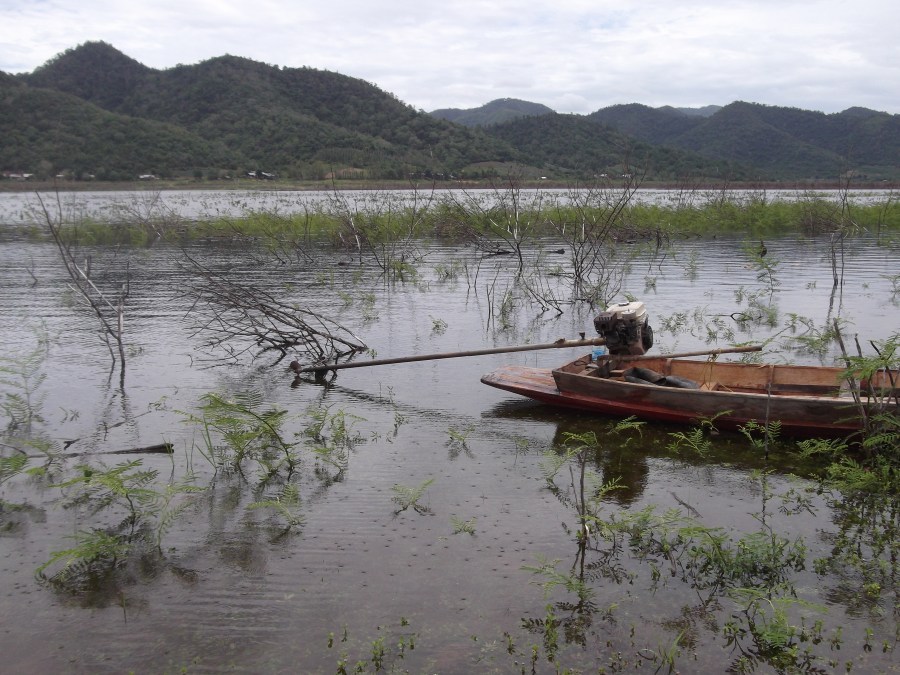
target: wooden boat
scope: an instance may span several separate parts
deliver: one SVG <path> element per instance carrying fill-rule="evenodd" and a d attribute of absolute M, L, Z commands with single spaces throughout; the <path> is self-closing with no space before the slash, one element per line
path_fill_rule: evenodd
<path fill-rule="evenodd" d="M 780 420 L 782 434 L 809 437 L 844 436 L 860 429 L 862 424 L 859 405 L 850 391 L 850 384 L 842 378 L 843 369 L 831 367 L 750 364 L 731 362 L 684 360 L 665 356 L 630 358 L 603 357 L 596 363 L 588 355 L 554 369 L 514 366 L 505 366 L 481 378 L 484 384 L 550 404 L 616 416 L 635 416 L 645 419 L 677 423 L 692 423 L 712 418 L 717 428 L 736 428 L 752 420 L 761 423 Z M 864 405 L 868 395 L 874 394 L 893 412 L 900 414 L 900 371 L 878 373 L 876 381 L 859 383 Z"/>

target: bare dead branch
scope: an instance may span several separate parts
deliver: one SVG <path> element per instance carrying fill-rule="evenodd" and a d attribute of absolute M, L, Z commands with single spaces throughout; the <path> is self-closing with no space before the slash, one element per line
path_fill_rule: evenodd
<path fill-rule="evenodd" d="M 203 349 L 212 352 L 224 353 L 223 361 L 237 361 L 243 358 L 255 359 L 271 352 L 276 354 L 275 364 L 291 353 L 303 355 L 316 362 L 322 362 L 368 349 L 366 345 L 347 328 L 313 310 L 284 303 L 265 290 L 250 285 L 235 283 L 224 275 L 210 269 L 186 254 L 183 267 L 192 273 L 194 280 L 190 289 L 194 301 L 189 312 L 194 317 L 193 336 L 204 336 Z"/>
<path fill-rule="evenodd" d="M 109 348 L 113 369 L 118 358 L 120 369 L 120 385 L 124 386 L 125 368 L 125 354 L 123 338 L 124 332 L 124 300 L 127 295 L 128 279 L 121 286 L 113 303 L 90 278 L 90 274 L 79 266 L 69 244 L 65 242 L 61 232 L 63 213 L 58 192 L 56 196 L 58 219 L 54 218 L 40 194 L 36 193 L 46 226 L 59 251 L 61 259 L 72 282 L 72 286 L 87 302 L 100 321 L 102 329 L 101 338 Z"/>

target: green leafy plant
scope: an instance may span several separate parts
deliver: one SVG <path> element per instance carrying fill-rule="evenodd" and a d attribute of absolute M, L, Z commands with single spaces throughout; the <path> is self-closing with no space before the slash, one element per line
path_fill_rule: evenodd
<path fill-rule="evenodd" d="M 419 500 L 423 497 L 428 487 L 434 482 L 434 478 L 429 478 L 416 486 L 410 487 L 399 484 L 394 484 L 391 489 L 396 494 L 391 500 L 401 507 L 394 513 L 399 513 L 409 508 L 413 508 L 418 513 L 422 514 L 431 511 L 426 506 L 419 504 Z"/>
<path fill-rule="evenodd" d="M 465 428 L 453 427 L 454 426 L 449 427 L 447 432 L 449 436 L 448 444 L 452 447 L 465 450 L 468 450 L 468 437 L 475 428 L 475 425 L 469 425 Z"/>
<path fill-rule="evenodd" d="M 349 466 L 350 452 L 356 444 L 362 440 L 362 436 L 355 430 L 355 423 L 364 419 L 350 414 L 342 410 L 332 413 L 328 407 L 315 407 L 308 412 L 312 422 L 305 428 L 304 435 L 312 439 L 313 444 L 309 447 L 315 459 L 314 472 L 323 480 L 330 483 L 340 480 Z"/>
<path fill-rule="evenodd" d="M 335 671 L 337 675 L 350 675 L 350 673 L 387 672 L 394 673 L 402 670 L 398 664 L 405 658 L 407 653 L 416 649 L 417 634 L 410 630 L 408 620 L 401 618 L 397 627 L 389 629 L 389 632 L 369 641 L 353 641 L 345 625 L 339 641 L 336 642 L 334 632 L 329 633 L 326 647 L 330 650 L 341 644 Z M 351 663 L 351 651 L 358 651 L 361 657 Z M 382 631 L 383 627 L 379 626 L 377 630 Z"/>
<path fill-rule="evenodd" d="M 36 345 L 32 350 L 13 357 L 0 356 L 0 385 L 3 389 L 0 401 L 0 408 L 6 416 L 6 432 L 29 434 L 35 422 L 43 422 L 41 409 L 45 396 L 38 392 L 46 379 L 43 369 L 49 349 L 49 338 L 45 330 L 35 331 Z"/>
<path fill-rule="evenodd" d="M 65 508 L 82 510 L 89 516 L 95 516 L 101 512 L 123 516 L 119 522 L 108 527 L 82 531 L 75 535 L 75 546 L 52 553 L 49 559 L 36 570 L 38 579 L 52 584 L 59 589 L 75 592 L 87 585 L 96 587 L 103 579 L 107 579 L 134 554 L 154 553 L 161 556 L 163 550 L 162 541 L 165 534 L 177 519 L 193 502 L 194 496 L 203 490 L 195 485 L 190 475 L 178 481 L 169 482 L 160 490 L 155 485 L 159 471 L 143 469 L 141 460 L 133 460 L 110 467 L 83 465 L 75 467 L 75 476 L 53 486 L 65 492 Z"/>
<path fill-rule="evenodd" d="M 186 422 L 199 427 L 203 444 L 200 448 L 201 453 L 217 471 L 223 469 L 241 472 L 245 463 L 263 458 L 271 459 L 274 454 L 280 457 L 279 466 L 284 465 L 289 476 L 294 471 L 299 460 L 294 451 L 295 443 L 287 442 L 281 430 L 288 413 L 284 410 L 263 409 L 263 396 L 255 391 L 227 397 L 211 393 L 203 396 L 199 414 L 183 413 Z"/>
<path fill-rule="evenodd" d="M 477 521 L 477 517 L 473 517 L 468 520 L 464 520 L 455 516 L 451 516 L 451 522 L 453 526 L 453 534 L 458 534 L 465 533 L 473 535 L 477 532 L 475 526 Z"/>
<path fill-rule="evenodd" d="M 88 584 L 96 583 L 96 580 L 106 578 L 122 565 L 131 548 L 131 542 L 117 535 L 96 529 L 88 531 L 79 532 L 72 537 L 75 545 L 67 549 L 53 552 L 48 560 L 36 569 L 35 575 L 38 579 L 63 590 L 76 591 Z"/>
<path fill-rule="evenodd" d="M 757 280 L 765 284 L 768 292 L 772 293 L 776 291 L 780 285 L 780 281 L 777 277 L 776 273 L 780 260 L 771 253 L 761 239 L 758 245 L 754 242 L 745 242 L 743 249 L 750 259 L 752 265 L 757 272 Z"/>
<path fill-rule="evenodd" d="M 556 588 L 563 588 L 568 592 L 576 595 L 580 601 L 587 601 L 593 596 L 594 590 L 573 570 L 566 572 L 559 572 L 558 567 L 561 560 L 557 559 L 550 560 L 542 556 L 538 556 L 538 565 L 531 566 L 525 565 L 521 568 L 540 578 L 535 583 L 541 587 L 545 598 L 550 596 Z"/>
<path fill-rule="evenodd" d="M 445 333 L 448 327 L 448 323 L 444 320 L 440 318 L 430 317 L 432 324 L 432 333 L 439 335 Z"/>
<path fill-rule="evenodd" d="M 299 488 L 295 484 L 287 483 L 282 488 L 278 494 L 272 497 L 251 503 L 248 508 L 253 509 L 270 509 L 285 521 L 286 526 L 282 532 L 284 534 L 304 523 L 304 519 L 298 510 L 301 504 Z"/>
<path fill-rule="evenodd" d="M 154 505 L 158 498 L 158 493 L 149 487 L 159 475 L 157 470 L 142 470 L 142 460 L 132 460 L 107 469 L 100 467 L 85 465 L 76 468 L 77 474 L 72 478 L 53 486 L 70 492 L 66 503 L 68 507 L 86 507 L 89 512 L 94 514 L 113 506 L 124 507 L 126 514 L 124 523 L 132 527 L 137 525 L 150 507 Z"/>
<path fill-rule="evenodd" d="M 17 453 L 8 456 L 0 455 L 0 513 L 1 515 L 5 507 L 11 506 L 2 499 L 2 488 L 5 483 L 23 472 L 28 463 L 28 457 L 23 453 Z"/>

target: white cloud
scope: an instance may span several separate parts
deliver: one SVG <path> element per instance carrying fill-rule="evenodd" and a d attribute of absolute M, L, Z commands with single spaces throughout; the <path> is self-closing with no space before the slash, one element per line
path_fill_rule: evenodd
<path fill-rule="evenodd" d="M 150 67 L 164 68 L 230 53 L 278 65 L 325 68 L 368 80 L 417 108 L 472 107 L 503 96 L 542 102 L 562 112 L 586 113 L 611 104 L 629 102 L 678 106 L 728 103 L 737 99 L 835 112 L 856 104 L 900 114 L 900 94 L 893 85 L 900 80 L 900 49 L 893 33 L 900 24 L 900 10 L 895 0 L 858 0 L 852 7 L 836 0 L 761 0 L 725 3 L 702 0 L 625 2 L 565 0 L 550 3 L 531 0 L 494 0 L 483 3 L 427 3 L 409 0 L 375 3 L 368 0 L 277 2 L 270 0 L 157 0 L 147 3 L 123 3 L 116 0 L 53 0 L 14 3 L 0 0 L 0 71 L 28 72 L 58 53 L 88 40 L 103 40 Z"/>

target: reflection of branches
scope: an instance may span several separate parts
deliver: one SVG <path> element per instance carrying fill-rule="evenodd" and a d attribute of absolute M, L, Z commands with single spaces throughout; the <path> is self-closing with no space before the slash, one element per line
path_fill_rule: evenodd
<path fill-rule="evenodd" d="M 276 364 L 292 349 L 310 354 L 317 362 L 367 349 L 365 345 L 349 330 L 316 312 L 281 302 L 264 290 L 243 283 L 238 284 L 187 256 L 188 268 L 194 275 L 194 281 L 190 290 L 195 299 L 191 310 L 197 314 L 194 335 L 202 334 L 206 337 L 203 347 L 210 350 L 225 350 L 227 360 L 236 360 L 247 355 L 256 358 L 269 351 L 277 353 Z"/>

